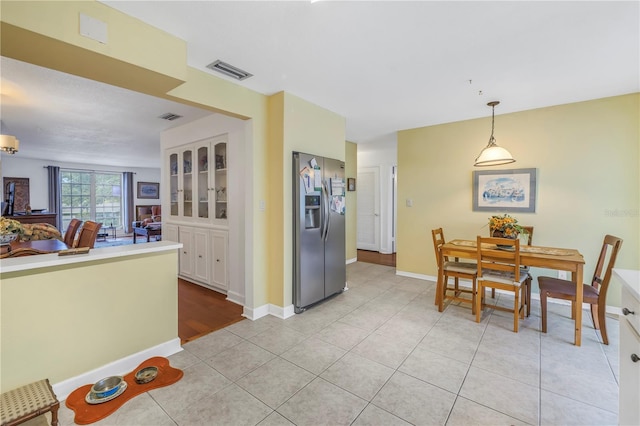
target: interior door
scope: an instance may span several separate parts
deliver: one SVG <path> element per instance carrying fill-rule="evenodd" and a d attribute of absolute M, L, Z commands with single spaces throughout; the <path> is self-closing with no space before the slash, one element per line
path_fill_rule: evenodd
<path fill-rule="evenodd" d="M 380 193 L 379 176 L 380 172 L 378 167 L 372 167 L 368 168 L 358 169 L 357 180 L 357 248 L 365 250 L 380 251 Z"/>

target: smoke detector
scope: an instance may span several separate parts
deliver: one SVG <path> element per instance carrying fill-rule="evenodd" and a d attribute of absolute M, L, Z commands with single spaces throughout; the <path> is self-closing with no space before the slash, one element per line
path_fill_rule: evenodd
<path fill-rule="evenodd" d="M 181 118 L 183 116 L 172 113 L 166 113 L 158 117 L 159 118 L 166 120 L 171 121 Z"/>

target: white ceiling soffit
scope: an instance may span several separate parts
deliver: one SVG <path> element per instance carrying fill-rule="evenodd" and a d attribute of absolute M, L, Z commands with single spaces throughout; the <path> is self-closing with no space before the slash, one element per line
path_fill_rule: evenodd
<path fill-rule="evenodd" d="M 21 144 L 18 155 L 23 158 L 33 158 L 75 163 L 159 168 L 161 164 L 160 135 L 162 131 L 212 114 L 212 112 L 146 95 L 68 74 L 44 68 L 1 56 L 0 61 L 2 120 L 6 131 L 19 136 Z M 159 117 L 168 113 L 183 117 L 169 121 Z"/>
<path fill-rule="evenodd" d="M 215 74 L 205 67 L 217 58 L 251 72 L 255 76 L 236 83 L 264 94 L 272 94 L 283 90 L 346 117 L 348 139 L 359 143 L 394 138 L 396 130 L 489 116 L 488 101 L 501 100 L 499 114 L 636 92 L 640 91 L 640 2 L 469 1 L 316 1 L 102 1 L 110 6 L 186 41 L 188 45 L 188 65 Z"/>

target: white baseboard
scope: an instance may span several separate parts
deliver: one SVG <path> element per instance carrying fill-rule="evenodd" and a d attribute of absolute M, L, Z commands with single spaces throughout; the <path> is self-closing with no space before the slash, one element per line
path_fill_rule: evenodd
<path fill-rule="evenodd" d="M 241 294 L 236 292 L 228 291 L 226 300 L 242 306 L 244 306 L 244 296 Z"/>
<path fill-rule="evenodd" d="M 348 259 L 346 260 L 346 264 L 349 264 L 357 262 L 357 256 L 356 258 Z"/>
<path fill-rule="evenodd" d="M 183 350 L 180 344 L 180 339 L 176 338 L 171 340 L 120 359 L 95 369 L 57 383 L 52 385 L 54 391 L 59 401 L 65 401 L 68 395 L 76 389 L 87 384 L 92 384 L 105 377 L 116 375 L 124 375 L 132 371 L 144 361 L 155 356 L 167 357 Z"/>
<path fill-rule="evenodd" d="M 247 318 L 252 320 L 256 320 L 263 317 L 267 315 L 271 315 L 281 319 L 286 319 L 294 315 L 295 315 L 294 307 L 292 304 L 285 307 L 281 307 L 271 304 L 266 304 L 254 309 L 244 307 L 243 316 Z"/>
<path fill-rule="evenodd" d="M 433 281 L 437 281 L 438 280 L 434 277 L 433 277 L 426 275 L 409 272 L 404 271 L 396 270 L 396 275 L 425 280 Z"/>

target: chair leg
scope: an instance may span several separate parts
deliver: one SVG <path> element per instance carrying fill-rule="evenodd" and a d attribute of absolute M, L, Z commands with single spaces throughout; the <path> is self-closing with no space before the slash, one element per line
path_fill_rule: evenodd
<path fill-rule="evenodd" d="M 595 304 L 598 315 L 600 330 L 603 342 L 606 345 L 608 345 L 608 338 L 606 328 L 606 320 L 605 316 L 606 306 L 599 307 L 601 306 Z M 592 307 L 594 306 L 593 304 Z"/>
<path fill-rule="evenodd" d="M 527 308 L 526 316 L 529 317 L 531 312 L 531 297 L 532 279 L 530 275 L 525 282 L 526 284 L 526 310 Z"/>
<path fill-rule="evenodd" d="M 594 329 L 599 330 L 600 328 L 598 305 L 592 304 L 590 306 L 591 310 L 591 314 L 592 320 L 594 327 Z"/>
<path fill-rule="evenodd" d="M 520 315 L 520 289 L 518 289 L 518 290 L 514 292 L 514 332 L 518 332 L 519 319 Z"/>
<path fill-rule="evenodd" d="M 448 278 L 446 274 L 443 277 L 442 287 L 441 291 L 439 295 L 438 304 L 438 308 L 439 312 L 442 312 L 444 307 L 444 301 L 447 289 L 447 286 Z"/>
<path fill-rule="evenodd" d="M 495 288 L 492 288 L 491 291 L 491 297 L 495 299 Z"/>
<path fill-rule="evenodd" d="M 482 304 L 484 292 L 484 287 L 482 283 L 483 282 L 477 282 L 476 286 L 477 292 L 476 296 L 475 297 L 475 307 L 476 323 L 480 323 L 481 319 L 482 309 Z"/>
<path fill-rule="evenodd" d="M 545 333 L 547 332 L 547 295 L 545 291 L 541 291 L 540 294 L 541 313 L 542 321 L 542 332 Z"/>
<path fill-rule="evenodd" d="M 475 277 L 473 280 L 472 278 L 472 315 L 476 313 L 476 305 L 477 289 L 477 285 Z"/>

